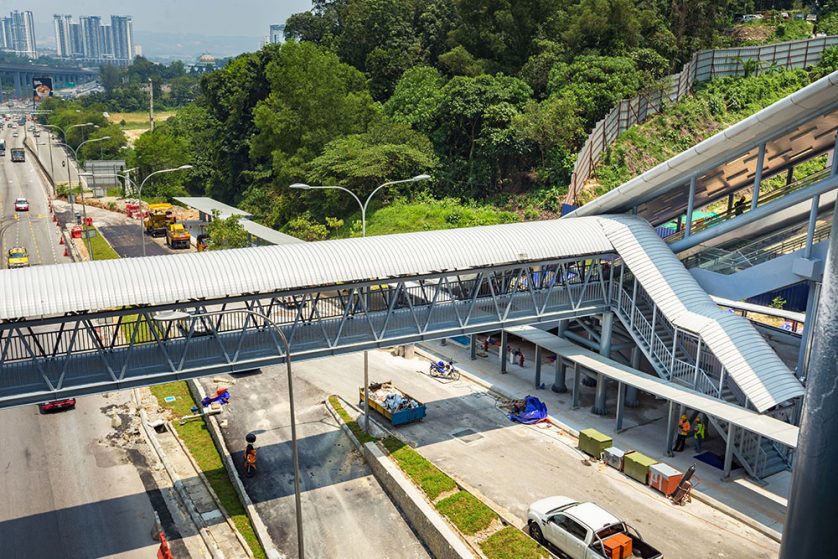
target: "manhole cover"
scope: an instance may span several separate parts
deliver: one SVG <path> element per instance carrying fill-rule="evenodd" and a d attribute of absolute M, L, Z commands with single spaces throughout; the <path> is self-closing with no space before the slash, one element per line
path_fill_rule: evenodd
<path fill-rule="evenodd" d="M 468 428 L 462 430 L 451 433 L 452 436 L 459 439 L 467 444 L 474 442 L 480 439 L 485 438 L 480 434 L 475 432 L 473 429 Z"/>

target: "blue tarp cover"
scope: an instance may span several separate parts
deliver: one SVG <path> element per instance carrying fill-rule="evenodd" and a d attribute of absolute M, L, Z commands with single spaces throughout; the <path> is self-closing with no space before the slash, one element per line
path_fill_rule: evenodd
<path fill-rule="evenodd" d="M 533 424 L 545 420 L 548 414 L 546 405 L 536 397 L 532 396 L 527 396 L 526 399 L 525 408 L 523 412 L 508 414 L 509 419 L 525 424 Z"/>

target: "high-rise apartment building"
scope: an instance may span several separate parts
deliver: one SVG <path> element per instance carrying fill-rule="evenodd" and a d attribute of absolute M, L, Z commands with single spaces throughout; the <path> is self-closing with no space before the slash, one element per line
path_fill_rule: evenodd
<path fill-rule="evenodd" d="M 11 12 L 10 17 L 2 18 L 2 28 L 0 48 L 11 51 L 20 56 L 32 58 L 37 57 L 33 13 L 30 11 L 18 11 L 16 10 Z"/>
<path fill-rule="evenodd" d="M 275 24 L 270 26 L 270 30 L 269 39 L 270 43 L 274 44 L 278 44 L 284 42 L 284 34 L 285 24 Z"/>
<path fill-rule="evenodd" d="M 102 25 L 100 28 L 100 46 L 101 54 L 103 59 L 114 59 L 113 38 L 111 27 L 108 25 Z"/>
<path fill-rule="evenodd" d="M 73 56 L 74 51 L 73 48 L 71 34 L 71 15 L 61 15 L 55 14 L 53 22 L 55 35 L 57 56 L 66 58 Z"/>
<path fill-rule="evenodd" d="M 133 26 L 131 16 L 115 16 L 111 15 L 111 27 L 113 39 L 113 50 L 114 58 L 121 61 L 132 61 L 134 57 Z"/>
<path fill-rule="evenodd" d="M 75 57 L 82 57 L 84 52 L 83 41 L 80 23 L 70 23 L 70 43 L 71 47 L 70 56 Z"/>
<path fill-rule="evenodd" d="M 98 16 L 83 16 L 79 18 L 81 28 L 82 44 L 82 58 L 94 61 L 102 60 L 101 36 L 101 18 Z"/>

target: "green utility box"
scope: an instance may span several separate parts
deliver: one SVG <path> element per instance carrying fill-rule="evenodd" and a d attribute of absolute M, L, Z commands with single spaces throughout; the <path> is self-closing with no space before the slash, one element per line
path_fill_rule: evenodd
<path fill-rule="evenodd" d="M 613 441 L 612 438 L 597 431 L 594 429 L 590 428 L 579 432 L 579 449 L 588 454 L 598 459 L 600 458 L 603 450 L 612 446 Z"/>
<path fill-rule="evenodd" d="M 658 463 L 658 461 L 639 452 L 634 451 L 625 455 L 623 462 L 623 470 L 626 475 L 646 485 L 648 484 L 649 467 Z"/>

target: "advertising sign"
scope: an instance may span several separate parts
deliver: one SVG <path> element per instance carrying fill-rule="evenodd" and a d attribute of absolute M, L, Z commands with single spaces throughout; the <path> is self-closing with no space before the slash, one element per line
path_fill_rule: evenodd
<path fill-rule="evenodd" d="M 48 77 L 41 78 L 33 78 L 32 82 L 33 88 L 33 100 L 36 104 L 53 95 L 53 85 L 52 78 Z"/>

